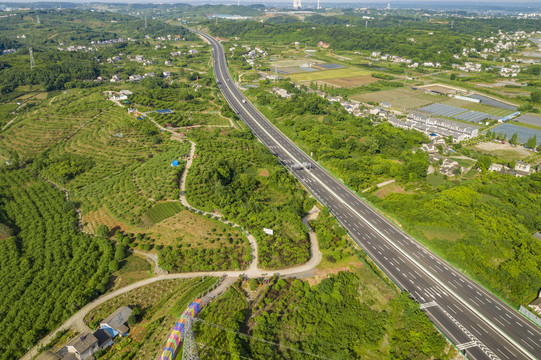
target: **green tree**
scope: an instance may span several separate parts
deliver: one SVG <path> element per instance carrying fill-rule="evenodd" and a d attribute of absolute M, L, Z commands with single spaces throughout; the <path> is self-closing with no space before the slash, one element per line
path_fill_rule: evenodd
<path fill-rule="evenodd" d="M 118 270 L 119 269 L 119 265 L 118 261 L 113 259 L 109 262 L 108 267 L 111 272 L 114 272 Z"/>
<path fill-rule="evenodd" d="M 140 308 L 136 306 L 132 309 L 132 313 L 128 319 L 128 321 L 127 321 L 129 326 L 132 327 L 138 322 L 140 321 L 142 316 L 142 312 Z"/>
<path fill-rule="evenodd" d="M 530 137 L 526 144 L 527 149 L 528 148 L 533 149 L 537 146 L 537 135 L 532 136 L 534 137 Z"/>
<path fill-rule="evenodd" d="M 103 224 L 99 226 L 96 232 L 96 235 L 102 237 L 107 238 L 109 235 L 109 229 L 105 224 L 104 226 Z"/>
<path fill-rule="evenodd" d="M 119 243 L 119 244 L 116 245 L 115 255 L 115 259 L 117 260 L 121 260 L 125 258 L 126 256 L 126 252 L 125 245 Z"/>
<path fill-rule="evenodd" d="M 515 145 L 517 144 L 518 135 L 519 134 L 515 132 L 512 136 L 510 140 L 509 139 L 509 143 Z"/>
<path fill-rule="evenodd" d="M 490 156 L 486 155 L 483 155 L 479 157 L 479 158 L 476 165 L 479 169 L 483 171 L 487 171 L 491 164 L 492 164 L 492 160 Z"/>
<path fill-rule="evenodd" d="M 539 91 L 535 91 L 530 94 L 530 101 L 533 103 L 537 103 L 541 101 L 541 92 Z"/>

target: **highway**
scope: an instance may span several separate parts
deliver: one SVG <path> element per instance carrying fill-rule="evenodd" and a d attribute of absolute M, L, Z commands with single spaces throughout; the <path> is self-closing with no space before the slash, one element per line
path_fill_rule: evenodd
<path fill-rule="evenodd" d="M 332 212 L 351 237 L 400 289 L 409 292 L 441 332 L 463 353 L 470 359 L 541 359 L 541 329 L 513 308 L 412 238 L 370 206 L 295 145 L 292 141 L 283 134 L 250 103 L 239 90 L 228 73 L 227 62 L 223 48 L 217 40 L 206 34 L 193 30 L 212 45 L 214 60 L 214 71 L 217 84 L 228 103 L 255 135 L 303 185 L 306 189 Z"/>

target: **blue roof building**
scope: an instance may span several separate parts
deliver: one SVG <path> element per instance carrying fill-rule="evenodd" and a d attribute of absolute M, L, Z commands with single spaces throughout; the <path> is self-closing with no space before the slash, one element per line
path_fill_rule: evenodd
<path fill-rule="evenodd" d="M 106 331 L 110 334 L 112 339 L 118 335 L 122 336 L 126 336 L 129 330 L 129 328 L 125 325 L 133 310 L 128 307 L 124 306 L 119 308 L 111 314 L 105 319 L 100 323 L 100 328 Z"/>

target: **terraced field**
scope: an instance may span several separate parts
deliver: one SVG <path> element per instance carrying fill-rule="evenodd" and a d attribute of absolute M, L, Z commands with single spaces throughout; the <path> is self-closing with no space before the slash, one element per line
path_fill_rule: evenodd
<path fill-rule="evenodd" d="M 136 306 L 144 312 L 141 321 L 130 327 L 130 336 L 117 340 L 114 348 L 112 347 L 99 358 L 106 360 L 113 359 L 154 359 L 163 347 L 164 340 L 186 306 L 197 296 L 206 291 L 216 283 L 216 278 L 207 277 L 202 279 L 176 280 L 167 280 L 159 282 L 136 289 L 110 300 L 101 306 L 90 312 L 85 318 L 92 328 L 98 327 L 98 323 L 119 307 L 124 306 Z"/>
<path fill-rule="evenodd" d="M 106 99 L 99 90 L 69 92 L 58 95 L 53 102 L 47 99 L 28 116 L 20 120 L 1 140 L 7 155 L 13 150 L 22 155 L 23 159 L 35 158 L 31 166 L 43 177 L 67 189 L 71 199 L 81 209 L 83 230 L 95 232 L 101 224 L 133 234 L 145 232 L 147 240 L 133 245 L 149 251 L 163 249 L 169 253 L 167 269 L 171 271 L 216 270 L 241 269 L 249 262 L 251 249 L 247 240 L 237 229 L 226 228 L 215 221 L 184 210 L 179 201 L 179 182 L 191 144 L 169 139 L 169 133 L 162 133 L 148 118 L 139 120 L 123 108 Z M 212 112 L 206 116 L 219 118 L 223 122 L 229 121 Z M 198 126 L 199 113 L 192 115 Z M 178 166 L 171 166 L 174 160 L 178 160 Z"/>
<path fill-rule="evenodd" d="M 399 109 L 406 108 L 408 109 L 421 107 L 430 104 L 441 101 L 442 99 L 446 99 L 446 97 L 428 94 L 407 88 L 397 88 L 399 89 L 394 89 L 374 92 L 353 96 L 352 99 L 364 102 L 379 102 L 377 103 L 385 102 L 389 103 L 394 107 Z"/>
<path fill-rule="evenodd" d="M 103 109 L 109 107 L 109 104 L 104 104 L 102 95 L 86 91 L 73 91 L 58 95 L 52 105 L 48 100 L 34 110 L 29 111 L 22 115 L 5 131 L 0 139 L 0 149 L 11 149 L 17 151 L 21 157 L 27 158 L 44 151 L 53 145 L 73 134 L 81 125 L 89 121 Z"/>
<path fill-rule="evenodd" d="M 113 217 L 123 222 L 135 225 L 141 221 L 141 215 L 153 206 L 156 201 L 178 199 L 178 179 L 183 169 L 182 155 L 188 153 L 188 145 L 167 139 L 166 135 L 160 134 L 155 127 L 146 120 L 138 120 L 123 109 L 106 100 L 99 91 L 70 91 L 59 95 L 54 102 L 46 101 L 35 110 L 16 122 L 0 140 L 0 146 L 7 151 L 15 150 L 24 158 L 41 154 L 45 161 L 72 155 L 92 165 L 83 172 L 61 184 L 70 191 L 72 199 L 80 203 L 83 214 L 105 207 Z M 46 167 L 40 172 L 49 178 L 56 181 L 54 170 Z M 179 167 L 171 167 L 171 162 L 175 159 L 179 160 Z"/>
<path fill-rule="evenodd" d="M 369 75 L 371 74 L 368 71 L 357 68 L 341 68 L 343 69 L 328 70 L 324 70 L 309 72 L 288 75 L 294 81 L 305 81 L 320 80 L 341 78 L 344 79 L 350 77 L 357 77 Z"/>
<path fill-rule="evenodd" d="M 159 203 L 154 206 L 143 215 L 143 222 L 151 224 L 155 224 L 161 221 L 174 215 L 182 210 L 183 206 L 178 202 L 167 202 L 163 203 Z"/>
<path fill-rule="evenodd" d="M 70 188 L 74 190 L 75 197 L 84 201 L 83 212 L 90 211 L 104 207 L 117 219 L 132 224 L 139 223 L 143 214 L 154 205 L 156 201 L 165 200 L 177 200 L 179 195 L 178 180 L 184 167 L 184 162 L 181 157 L 188 152 L 188 145 L 171 140 L 167 140 L 158 148 L 153 144 L 143 141 L 137 141 L 137 135 L 133 138 L 128 137 L 118 140 L 114 140 L 110 145 L 102 144 L 101 154 L 94 158 L 96 165 L 90 170 L 73 180 L 70 184 Z M 179 167 L 171 167 L 171 162 L 175 159 L 179 161 Z M 87 152 L 86 156 L 90 157 L 93 153 Z M 98 183 L 95 178 L 102 178 Z"/>

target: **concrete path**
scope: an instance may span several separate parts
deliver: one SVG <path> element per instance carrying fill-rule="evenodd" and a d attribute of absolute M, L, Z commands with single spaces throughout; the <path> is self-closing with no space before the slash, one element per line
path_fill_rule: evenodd
<path fill-rule="evenodd" d="M 159 281 L 173 279 L 185 279 L 208 276 L 217 277 L 225 277 L 224 282 L 217 287 L 222 292 L 226 290 L 239 276 L 256 277 L 271 277 L 275 274 L 282 276 L 294 276 L 298 274 L 304 273 L 315 268 L 321 260 L 321 254 L 315 236 L 310 235 L 312 243 L 316 245 L 318 249 L 312 249 L 313 256 L 309 262 L 299 266 L 276 271 L 272 270 L 254 270 L 249 273 L 246 271 L 226 271 L 204 272 L 198 272 L 167 274 L 156 276 L 133 283 L 124 287 L 103 295 L 84 306 L 67 320 L 59 327 L 40 340 L 36 346 L 35 346 L 20 359 L 25 360 L 30 360 L 37 355 L 37 351 L 39 347 L 49 343 L 54 336 L 60 331 L 72 328 L 80 332 L 88 332 L 93 331 L 84 322 L 84 317 L 92 310 L 109 300 L 133 290 Z M 215 297 L 221 292 L 213 291 L 211 296 Z"/>
<path fill-rule="evenodd" d="M 210 301 L 219 296 L 223 293 L 229 289 L 229 287 L 237 281 L 237 278 L 231 277 L 227 277 L 223 279 L 222 279 L 221 283 L 214 289 L 202 297 L 202 302 L 205 307 Z"/>
<path fill-rule="evenodd" d="M 377 187 L 380 188 L 384 186 L 395 182 L 395 179 L 391 179 L 391 180 L 386 181 L 376 184 Z M 371 188 L 371 187 L 369 188 L 364 190 L 361 192 L 366 192 L 370 190 Z"/>

